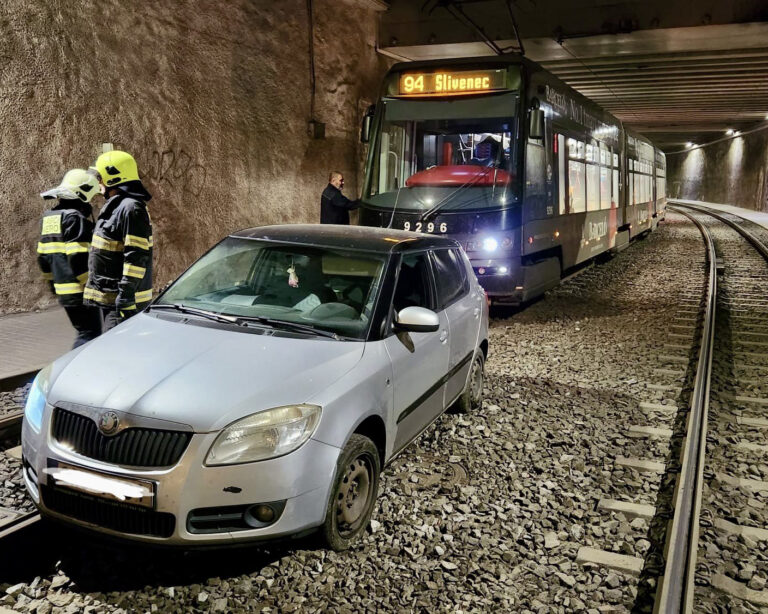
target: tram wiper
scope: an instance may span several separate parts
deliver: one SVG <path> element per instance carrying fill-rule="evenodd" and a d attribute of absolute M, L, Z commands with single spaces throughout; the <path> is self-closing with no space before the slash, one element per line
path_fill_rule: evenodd
<path fill-rule="evenodd" d="M 466 182 L 458 188 L 420 216 L 419 221 L 423 223 L 428 221 L 454 197 L 463 190 L 475 184 L 486 176 L 489 172 L 499 170 L 492 167 L 488 167 Z"/>

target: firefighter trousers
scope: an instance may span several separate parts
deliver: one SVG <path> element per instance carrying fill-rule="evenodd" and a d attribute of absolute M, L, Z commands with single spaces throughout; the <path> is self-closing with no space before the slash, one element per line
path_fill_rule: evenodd
<path fill-rule="evenodd" d="M 73 349 L 99 336 L 102 332 L 102 328 L 100 314 L 97 308 L 81 305 L 75 306 L 65 306 L 64 309 L 77 334 L 75 341 L 73 345 Z"/>

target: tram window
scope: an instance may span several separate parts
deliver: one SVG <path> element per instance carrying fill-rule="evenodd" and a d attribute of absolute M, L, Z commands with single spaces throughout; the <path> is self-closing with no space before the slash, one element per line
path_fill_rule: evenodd
<path fill-rule="evenodd" d="M 611 169 L 602 167 L 600 169 L 600 209 L 610 209 L 611 205 Z"/>
<path fill-rule="evenodd" d="M 387 132 L 383 132 L 380 137 L 380 144 L 379 155 L 375 165 L 374 180 L 372 187 L 372 194 L 383 193 L 396 190 L 401 184 L 403 155 L 407 148 L 408 138 L 404 128 L 397 125 L 392 125 Z"/>
<path fill-rule="evenodd" d="M 583 159 L 585 155 L 585 143 L 576 139 L 568 139 L 569 158 L 574 159 Z"/>
<path fill-rule="evenodd" d="M 566 213 L 566 203 L 565 180 L 565 138 L 563 135 L 557 134 L 558 156 L 558 161 L 559 201 L 559 213 L 562 215 Z"/>
<path fill-rule="evenodd" d="M 587 162 L 594 162 L 595 160 L 594 152 L 594 148 L 592 144 L 586 144 L 586 152 L 585 157 Z"/>
<path fill-rule="evenodd" d="M 600 210 L 600 167 L 596 164 L 587 164 L 587 210 L 592 211 Z"/>
<path fill-rule="evenodd" d="M 614 153 L 613 156 L 613 166 L 617 168 L 618 168 L 619 164 L 619 158 L 617 153 Z"/>
<path fill-rule="evenodd" d="M 570 212 L 575 213 L 584 212 L 586 209 L 586 199 L 585 182 L 586 176 L 585 164 L 580 161 L 569 160 L 569 184 Z"/>
<path fill-rule="evenodd" d="M 627 200 L 627 203 L 631 205 L 635 204 L 634 187 L 634 173 L 629 173 L 628 178 L 628 186 L 629 192 Z"/>
<path fill-rule="evenodd" d="M 619 173 L 617 169 L 613 170 L 612 195 L 612 205 L 617 207 L 619 199 L 618 197 L 619 193 Z"/>

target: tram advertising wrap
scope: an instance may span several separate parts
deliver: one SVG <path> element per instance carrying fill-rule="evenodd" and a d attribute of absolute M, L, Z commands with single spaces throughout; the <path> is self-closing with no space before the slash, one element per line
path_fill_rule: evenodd
<path fill-rule="evenodd" d="M 386 75 L 380 98 L 367 117 L 362 139 L 369 144 L 359 223 L 416 232 L 446 234 L 461 242 L 479 279 L 492 301 L 518 303 L 537 296 L 558 283 L 564 271 L 606 250 L 621 250 L 634 237 L 653 228 L 663 216 L 664 180 L 653 173 L 663 172 L 663 155 L 641 136 L 626 133 L 620 122 L 531 61 L 517 55 L 397 64 Z M 628 201 L 627 173 L 631 171 L 632 195 Z M 630 169 L 627 160 L 628 141 L 632 156 Z"/>

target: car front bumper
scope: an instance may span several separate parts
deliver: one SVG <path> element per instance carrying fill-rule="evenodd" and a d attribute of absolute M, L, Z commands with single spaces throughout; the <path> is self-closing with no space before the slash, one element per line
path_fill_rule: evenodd
<path fill-rule="evenodd" d="M 34 433 L 26 423 L 23 428 L 24 479 L 29 493 L 42 514 L 116 537 L 157 544 L 196 546 L 224 544 L 241 541 L 274 539 L 304 532 L 320 525 L 324 520 L 340 449 L 312 439 L 293 452 L 278 458 L 245 464 L 208 467 L 204 465 L 205 458 L 218 433 L 195 434 L 178 463 L 172 467 L 144 469 L 104 463 L 76 454 L 50 438 L 50 417 L 44 423 L 40 434 Z M 117 480 L 139 480 L 153 489 L 150 507 L 130 504 L 101 493 L 86 492 L 56 483 L 50 470 L 57 466 L 71 467 L 79 471 Z M 276 502 L 279 513 L 272 523 L 259 528 L 241 527 L 201 532 L 190 524 L 190 519 L 204 511 L 208 517 L 235 512 L 260 504 Z"/>

